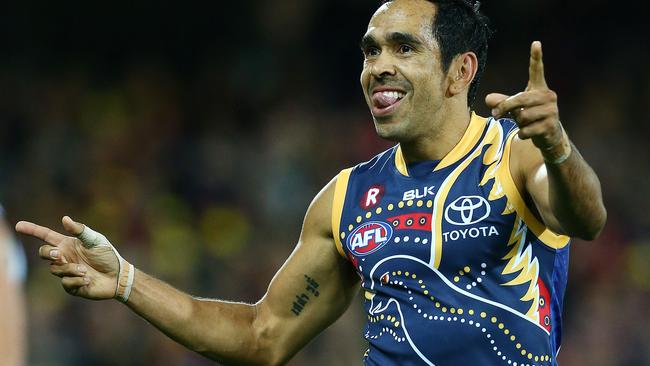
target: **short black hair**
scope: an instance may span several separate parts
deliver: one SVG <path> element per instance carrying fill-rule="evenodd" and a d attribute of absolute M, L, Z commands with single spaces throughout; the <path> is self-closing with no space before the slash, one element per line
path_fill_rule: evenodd
<path fill-rule="evenodd" d="M 439 46 L 443 72 L 447 73 L 454 57 L 462 53 L 470 51 L 476 54 L 478 61 L 478 69 L 468 91 L 468 106 L 472 106 L 475 100 L 479 83 L 485 68 L 488 49 L 488 41 L 492 34 L 488 18 L 479 11 L 480 2 L 475 0 L 426 0 L 437 6 L 436 16 L 432 20 L 433 35 Z M 394 0 L 383 0 L 382 4 L 388 3 Z"/>

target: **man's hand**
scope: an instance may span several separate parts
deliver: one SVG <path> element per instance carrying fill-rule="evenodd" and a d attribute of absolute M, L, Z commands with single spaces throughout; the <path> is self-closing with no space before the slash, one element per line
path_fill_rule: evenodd
<path fill-rule="evenodd" d="M 529 71 L 529 81 L 525 90 L 512 96 L 496 93 L 488 94 L 485 99 L 487 106 L 492 109 L 492 114 L 496 119 L 510 112 L 520 127 L 518 135 L 521 139 L 531 139 L 536 147 L 540 149 L 546 161 L 553 162 L 568 156 L 571 150 L 569 140 L 564 131 L 560 122 L 557 101 L 557 94 L 548 88 L 544 75 L 544 68 L 542 58 L 542 47 L 540 41 L 536 41 L 531 44 Z"/>
<path fill-rule="evenodd" d="M 560 122 L 556 94 L 546 84 L 542 59 L 542 47 L 540 42 L 536 41 L 531 44 L 529 68 L 529 80 L 526 90 L 512 96 L 495 93 L 486 96 L 486 103 L 496 119 L 508 113 L 513 116 L 520 128 L 518 134 L 519 139 L 513 139 L 509 169 L 518 189 L 534 202 L 536 210 L 546 227 L 555 233 L 592 240 L 597 236 L 604 226 L 607 214 L 603 204 L 600 183 L 597 176 L 570 141 Z"/>
<path fill-rule="evenodd" d="M 75 236 L 66 236 L 50 229 L 30 222 L 23 221 L 16 223 L 16 231 L 40 239 L 46 243 L 39 248 L 39 255 L 42 259 L 51 261 L 50 270 L 52 274 L 62 278 L 62 285 L 67 292 L 73 295 L 95 300 L 112 298 L 116 295 L 117 281 L 120 266 L 118 257 L 111 245 L 105 245 L 91 246 L 93 243 L 85 243 L 77 237 L 86 229 L 83 224 L 76 222 L 66 215 L 62 220 L 63 226 L 67 232 Z"/>

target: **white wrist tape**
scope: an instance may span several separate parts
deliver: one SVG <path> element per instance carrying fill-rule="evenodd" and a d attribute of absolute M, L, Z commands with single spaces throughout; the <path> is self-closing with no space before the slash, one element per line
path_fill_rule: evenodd
<path fill-rule="evenodd" d="M 554 165 L 558 165 L 562 163 L 567 160 L 570 156 L 572 152 L 572 149 L 567 152 L 563 154 L 564 155 L 558 157 L 553 160 L 550 160 L 544 159 L 545 162 Z"/>
<path fill-rule="evenodd" d="M 124 303 L 126 303 L 129 297 L 133 283 L 135 270 L 134 266 L 122 258 L 120 255 L 104 235 L 91 229 L 89 226 L 84 225 L 84 228 L 78 237 L 82 242 L 85 247 L 89 249 L 97 247 L 110 247 L 116 256 L 118 260 L 119 269 L 117 279 L 117 284 L 114 298 Z"/>
<path fill-rule="evenodd" d="M 568 159 L 571 155 L 573 150 L 570 141 L 564 129 L 562 131 L 563 137 L 562 141 L 555 145 L 544 149 L 542 151 L 545 163 L 553 165 L 558 165 L 562 163 Z M 558 146 L 562 151 L 560 155 L 557 151 Z"/>
<path fill-rule="evenodd" d="M 118 277 L 118 285 L 116 291 L 115 298 L 123 303 L 127 302 L 133 285 L 135 269 L 133 265 L 129 263 L 122 259 L 120 267 L 120 273 Z"/>

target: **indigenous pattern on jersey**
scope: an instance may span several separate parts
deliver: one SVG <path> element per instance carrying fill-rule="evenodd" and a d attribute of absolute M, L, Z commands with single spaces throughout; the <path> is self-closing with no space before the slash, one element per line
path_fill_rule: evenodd
<path fill-rule="evenodd" d="M 365 336 L 370 345 L 364 359 L 364 365 L 556 365 L 556 356 L 560 346 L 562 305 L 567 276 L 569 237 L 554 234 L 534 217 L 517 190 L 509 169 L 510 145 L 518 129 L 513 120 L 486 119 L 473 114 L 468 128 L 460 142 L 440 161 L 406 165 L 399 146 L 386 151 L 367 162 L 342 171 L 337 178 L 333 211 L 333 230 L 339 252 L 350 261 L 362 279 L 367 317 Z"/>

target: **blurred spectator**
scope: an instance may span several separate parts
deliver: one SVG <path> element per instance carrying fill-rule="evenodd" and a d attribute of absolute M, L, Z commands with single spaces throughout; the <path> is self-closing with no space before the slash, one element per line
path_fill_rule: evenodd
<path fill-rule="evenodd" d="M 26 322 L 23 286 L 26 269 L 25 258 L 21 248 L 15 240 L 13 235 L 4 218 L 4 209 L 0 205 L 0 364 L 4 366 L 18 366 L 25 365 L 26 357 Z"/>

